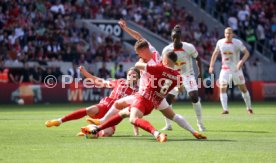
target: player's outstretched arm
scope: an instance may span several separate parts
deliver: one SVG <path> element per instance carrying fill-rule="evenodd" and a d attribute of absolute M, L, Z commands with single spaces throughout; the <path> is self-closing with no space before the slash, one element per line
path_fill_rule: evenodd
<path fill-rule="evenodd" d="M 122 29 L 126 32 L 131 36 L 137 40 L 143 39 L 142 35 L 138 32 L 128 27 L 125 21 L 126 20 L 120 19 L 118 23 Z"/>
<path fill-rule="evenodd" d="M 246 48 L 243 50 L 243 54 L 244 54 L 242 58 L 237 65 L 237 69 L 240 70 L 245 62 L 249 57 L 250 56 L 249 52 Z"/>
<path fill-rule="evenodd" d="M 211 58 L 209 70 L 209 73 L 212 74 L 214 70 L 214 64 L 216 60 L 219 53 L 219 50 L 216 48 L 213 53 Z"/>
<path fill-rule="evenodd" d="M 147 65 L 146 63 L 140 61 L 135 64 L 135 68 L 136 68 L 140 70 L 145 70 Z"/>
<path fill-rule="evenodd" d="M 88 72 L 87 71 L 83 66 L 79 66 L 79 69 L 80 71 L 84 76 L 85 77 L 90 80 L 94 82 L 95 85 L 100 86 L 106 87 L 110 87 L 108 83 L 109 82 L 101 78 L 99 78 L 93 75 Z"/>

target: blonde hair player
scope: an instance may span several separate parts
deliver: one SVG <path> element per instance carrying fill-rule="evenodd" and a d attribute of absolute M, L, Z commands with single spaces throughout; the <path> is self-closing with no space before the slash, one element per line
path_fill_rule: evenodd
<path fill-rule="evenodd" d="M 249 53 L 247 49 L 239 39 L 233 38 L 234 33 L 233 32 L 232 28 L 228 27 L 227 27 L 224 32 L 225 38 L 218 40 L 216 47 L 212 55 L 209 69 L 209 73 L 213 73 L 214 69 L 214 64 L 216 60 L 219 53 L 221 54 L 222 61 L 222 65 L 219 77 L 220 89 L 220 99 L 222 106 L 223 110 L 222 114 L 229 114 L 229 110 L 228 106 L 227 87 L 232 81 L 233 79 L 234 85 L 238 86 L 241 92 L 247 108 L 247 112 L 250 114 L 253 114 L 253 112 L 251 104 L 251 99 L 245 83 L 244 74 L 243 76 L 242 68 L 245 62 L 248 58 L 249 57 Z M 244 54 L 242 58 L 240 60 L 240 51 Z"/>

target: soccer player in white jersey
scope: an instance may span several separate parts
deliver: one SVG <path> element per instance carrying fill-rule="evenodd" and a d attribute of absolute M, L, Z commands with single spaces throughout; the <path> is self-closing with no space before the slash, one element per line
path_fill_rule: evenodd
<path fill-rule="evenodd" d="M 251 104 L 251 99 L 245 83 L 244 75 L 243 74 L 242 69 L 244 62 L 248 59 L 249 55 L 249 52 L 240 40 L 233 38 L 233 32 L 232 28 L 229 27 L 224 30 L 225 38 L 218 40 L 216 47 L 212 55 L 209 69 L 209 73 L 213 73 L 214 69 L 214 64 L 216 60 L 219 53 L 221 54 L 222 61 L 222 65 L 219 77 L 220 89 L 220 99 L 222 106 L 223 110 L 222 114 L 229 114 L 227 91 L 227 87 L 231 82 L 233 79 L 234 85 L 238 86 L 241 91 L 243 99 L 244 99 L 247 109 L 248 114 L 253 114 L 253 112 Z M 240 52 L 243 52 L 243 56 L 240 60 Z"/>
<path fill-rule="evenodd" d="M 177 54 L 178 58 L 175 68 L 179 71 L 182 76 L 185 88 L 192 101 L 193 106 L 196 113 L 197 119 L 197 125 L 200 131 L 205 131 L 205 128 L 202 121 L 202 108 L 200 100 L 198 94 L 198 88 L 196 80 L 194 75 L 193 64 L 193 58 L 194 60 L 195 58 L 198 69 L 198 76 L 200 79 L 202 74 L 201 71 L 201 61 L 199 55 L 198 57 L 198 53 L 193 45 L 189 43 L 181 41 L 181 29 L 179 25 L 176 25 L 172 31 L 171 37 L 173 42 L 164 48 L 162 52 L 162 56 L 171 51 L 173 51 Z M 169 93 L 166 98 L 167 102 L 171 105 L 175 98 L 178 94 L 178 91 L 176 87 L 175 89 L 170 92 Z M 170 120 L 166 118 L 165 120 L 166 124 L 166 126 L 161 130 L 172 130 L 171 123 L 170 125 Z"/>

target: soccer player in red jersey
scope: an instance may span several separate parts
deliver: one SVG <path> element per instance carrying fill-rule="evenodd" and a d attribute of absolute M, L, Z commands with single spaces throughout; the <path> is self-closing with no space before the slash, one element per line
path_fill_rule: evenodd
<path fill-rule="evenodd" d="M 82 108 L 75 111 L 61 118 L 57 119 L 50 120 L 45 123 L 46 127 L 58 126 L 63 123 L 69 121 L 78 119 L 82 118 L 87 115 L 92 118 L 102 118 L 107 112 L 116 100 L 128 95 L 131 95 L 137 92 L 137 82 L 140 76 L 140 74 L 139 70 L 133 67 L 129 69 L 128 73 L 127 74 L 127 79 L 121 79 L 108 81 L 97 77 L 92 75 L 86 71 L 84 67 L 80 66 L 79 68 L 81 72 L 85 77 L 94 82 L 96 86 L 101 86 L 107 88 L 113 88 L 112 92 L 110 93 L 109 97 L 106 97 L 99 102 L 98 104 L 90 106 L 86 108 Z M 106 130 L 105 134 L 102 135 L 104 136 L 111 136 L 114 132 L 114 128 L 110 128 Z"/>
<path fill-rule="evenodd" d="M 162 102 L 170 90 L 171 90 L 178 85 L 179 89 L 183 89 L 182 82 L 181 84 L 182 78 L 179 73 L 175 70 L 173 68 L 177 59 L 177 55 L 173 52 L 168 52 L 164 57 L 161 64 L 153 65 L 147 64 L 141 61 L 136 63 L 135 67 L 139 69 L 147 72 L 151 74 L 151 78 L 147 84 L 144 90 L 140 91 L 136 95 L 135 101 L 132 103 L 130 108 L 125 109 L 121 111 L 116 115 L 112 117 L 105 122 L 101 125 L 92 129 L 87 127 L 82 127 L 82 132 L 88 134 L 96 134 L 100 131 L 108 127 L 119 124 L 124 117 L 130 117 L 130 122 L 134 125 L 139 127 L 150 133 L 160 142 L 165 142 L 167 139 L 166 135 L 158 131 L 146 120 L 141 118 L 151 113 L 153 109 L 158 107 Z M 193 134 L 193 135 L 199 139 L 207 139 L 204 135 L 198 133 L 189 125 L 189 129 Z M 183 118 L 177 115 L 169 108 L 167 110 L 161 113 L 168 113 L 175 118 Z M 182 128 L 181 124 L 179 124 Z"/>

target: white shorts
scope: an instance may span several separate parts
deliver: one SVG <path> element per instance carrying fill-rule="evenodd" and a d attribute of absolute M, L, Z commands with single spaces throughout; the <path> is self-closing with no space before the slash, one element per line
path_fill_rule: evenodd
<path fill-rule="evenodd" d="M 127 96 L 122 98 L 116 101 L 120 102 L 124 102 L 130 105 L 130 103 L 131 105 L 136 98 L 135 95 L 129 95 L 131 96 Z M 159 110 L 163 110 L 169 107 L 169 105 L 165 98 L 164 98 L 158 107 L 158 108 L 155 109 Z"/>
<path fill-rule="evenodd" d="M 233 71 L 229 69 L 222 69 L 219 76 L 219 83 L 222 84 L 231 84 L 231 83 L 233 79 L 234 85 L 240 85 L 245 84 L 245 81 L 244 76 L 242 70 L 239 70 Z"/>
<path fill-rule="evenodd" d="M 194 75 L 182 75 L 183 81 L 184 86 L 186 91 L 187 91 L 187 93 L 194 91 L 198 91 L 198 86 Z M 179 91 L 177 87 L 176 87 L 170 91 L 169 94 L 176 96 L 178 95 Z"/>

